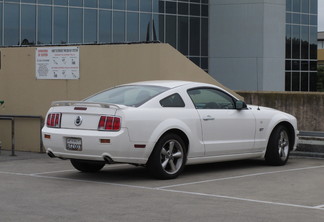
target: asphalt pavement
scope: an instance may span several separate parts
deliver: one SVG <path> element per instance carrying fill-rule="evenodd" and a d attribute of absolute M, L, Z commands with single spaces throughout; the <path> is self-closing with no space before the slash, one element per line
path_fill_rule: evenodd
<path fill-rule="evenodd" d="M 278 167 L 268 166 L 261 160 L 249 160 L 187 166 L 181 176 L 173 180 L 158 180 L 151 178 L 145 168 L 122 164 L 108 165 L 100 172 L 91 174 L 81 173 L 72 168 L 69 162 L 57 159 L 51 159 L 44 154 L 17 152 L 17 156 L 13 157 L 2 151 L 0 158 L 0 221 L 46 222 L 85 221 L 175 221 L 228 221 L 232 222 L 253 221 L 271 222 L 275 221 L 296 222 L 301 221 L 324 222 L 324 159 L 292 156 L 286 166 Z"/>

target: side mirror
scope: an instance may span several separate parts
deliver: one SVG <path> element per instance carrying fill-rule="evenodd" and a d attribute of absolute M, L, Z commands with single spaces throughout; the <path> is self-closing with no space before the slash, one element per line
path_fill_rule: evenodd
<path fill-rule="evenodd" d="M 247 107 L 246 103 L 240 100 L 238 100 L 237 102 L 236 100 L 235 107 L 238 111 L 239 110 L 246 109 Z"/>
<path fill-rule="evenodd" d="M 4 101 L 2 100 L 0 100 L 0 105 L 3 105 L 4 103 Z"/>

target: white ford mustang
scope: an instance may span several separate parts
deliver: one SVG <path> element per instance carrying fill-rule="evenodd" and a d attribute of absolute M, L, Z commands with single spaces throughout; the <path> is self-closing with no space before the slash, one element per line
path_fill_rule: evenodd
<path fill-rule="evenodd" d="M 44 145 L 49 156 L 64 159 L 69 159 L 74 167 L 83 172 L 92 172 L 99 171 L 107 163 L 125 163 L 146 166 L 154 177 L 165 179 L 171 179 L 177 177 L 182 171 L 186 164 L 191 164 L 252 158 L 264 158 L 270 165 L 283 165 L 287 162 L 290 152 L 296 148 L 298 130 L 296 118 L 286 113 L 269 108 L 247 105 L 228 92 L 216 86 L 202 83 L 182 81 L 148 81 L 121 85 L 99 93 L 82 101 L 62 101 L 54 102 L 48 112 L 45 125 L 42 131 Z"/>

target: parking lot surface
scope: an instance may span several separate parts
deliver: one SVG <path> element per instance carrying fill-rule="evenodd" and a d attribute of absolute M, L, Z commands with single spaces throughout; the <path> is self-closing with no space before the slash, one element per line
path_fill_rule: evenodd
<path fill-rule="evenodd" d="M 69 161 L 64 161 L 57 159 L 51 159 L 44 154 L 31 155 L 25 158 L 19 158 L 19 153 L 17 157 L 0 158 L 0 221 L 34 221 L 155 221 L 228 221 L 232 222 L 241 221 L 293 221 L 324 222 L 324 159 L 319 159 L 299 157 L 291 157 L 287 165 L 280 167 L 267 166 L 262 160 L 250 160 L 187 166 L 184 172 L 179 178 L 172 180 L 158 180 L 151 178 L 145 168 L 119 164 L 113 165 L 108 165 L 100 172 L 91 174 L 81 173 L 73 169 Z"/>

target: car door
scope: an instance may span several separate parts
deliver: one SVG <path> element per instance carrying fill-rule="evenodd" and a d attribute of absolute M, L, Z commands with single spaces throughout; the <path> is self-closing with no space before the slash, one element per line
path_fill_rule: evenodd
<path fill-rule="evenodd" d="M 203 135 L 203 140 L 205 147 L 205 156 L 227 155 L 238 154 L 250 152 L 253 152 L 255 136 L 255 118 L 252 112 L 248 109 L 243 109 L 239 110 L 235 108 L 235 99 L 228 94 L 216 88 L 196 88 L 188 90 L 188 93 L 196 108 L 201 120 Z"/>

